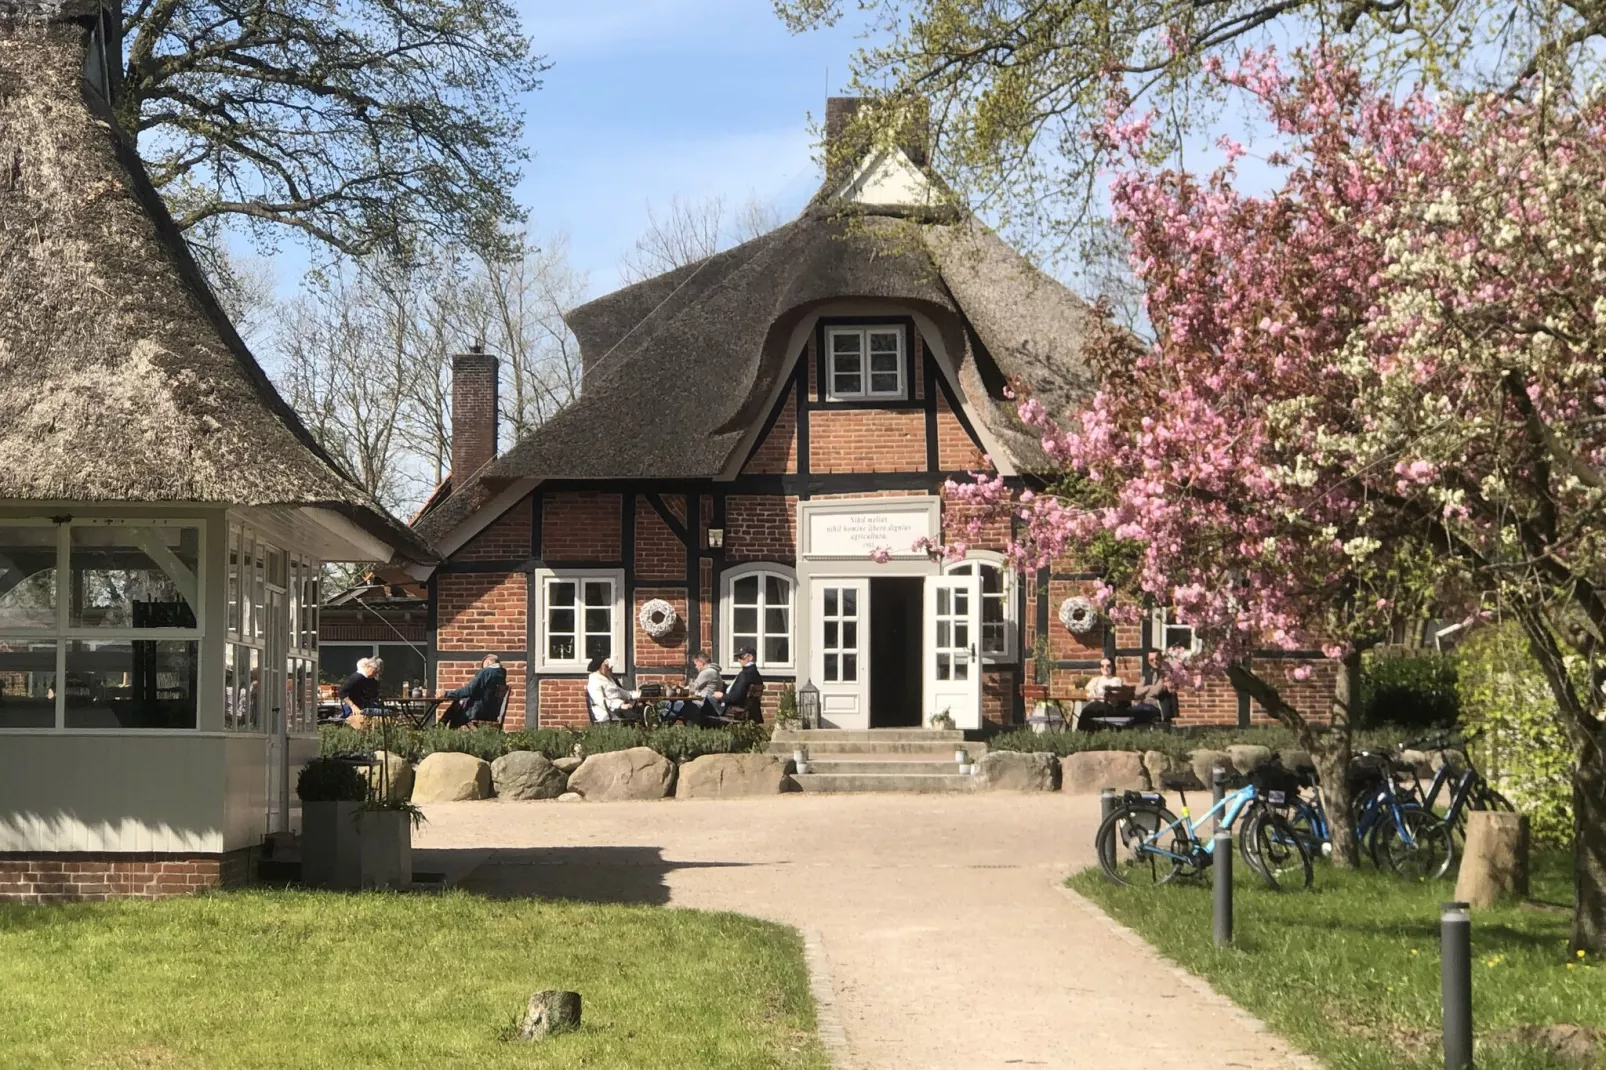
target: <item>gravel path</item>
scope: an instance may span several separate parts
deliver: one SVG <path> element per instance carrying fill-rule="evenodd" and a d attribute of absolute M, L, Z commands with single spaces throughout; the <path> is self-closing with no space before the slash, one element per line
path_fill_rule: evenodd
<path fill-rule="evenodd" d="M 846 1035 L 840 1070 L 921 1070 L 925 1068 L 1060 1067 L 1099 1070 L 1192 1070 L 1307 1066 L 1255 1022 L 1109 924 L 1100 913 L 1059 887 L 1067 872 L 1093 862 L 1091 839 L 1098 812 L 1095 797 L 997 794 L 941 796 L 896 795 L 788 796 L 744 800 L 593 804 L 483 802 L 429 805 L 415 867 L 439 871 L 487 894 L 542 895 L 734 910 L 784 922 L 804 930 L 831 984 L 835 1018 Z"/>

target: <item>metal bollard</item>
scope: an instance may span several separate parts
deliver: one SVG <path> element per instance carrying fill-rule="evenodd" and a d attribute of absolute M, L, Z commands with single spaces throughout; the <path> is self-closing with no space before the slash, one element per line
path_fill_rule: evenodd
<path fill-rule="evenodd" d="M 1220 764 L 1212 766 L 1212 807 L 1219 806 L 1226 794 L 1227 769 Z M 1212 820 L 1212 827 L 1214 831 L 1220 831 L 1221 814 L 1218 810 Z"/>
<path fill-rule="evenodd" d="M 1226 830 L 1216 831 L 1213 840 L 1213 935 L 1215 946 L 1227 946 L 1233 943 L 1233 844 L 1231 832 Z"/>
<path fill-rule="evenodd" d="M 1441 989 L 1444 1065 L 1447 1070 L 1470 1070 L 1473 1066 L 1473 1028 L 1472 1024 L 1470 916 L 1466 902 L 1448 902 L 1441 905 Z"/>
<path fill-rule="evenodd" d="M 1106 787 L 1101 790 L 1100 796 L 1101 816 L 1101 823 L 1109 818 L 1116 808 L 1116 794 L 1113 788 Z"/>

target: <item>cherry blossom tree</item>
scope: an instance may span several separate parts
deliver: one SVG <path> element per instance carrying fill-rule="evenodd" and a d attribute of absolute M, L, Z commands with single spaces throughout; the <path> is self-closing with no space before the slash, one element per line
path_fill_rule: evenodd
<path fill-rule="evenodd" d="M 1175 608 L 1206 642 L 1190 673 L 1222 672 L 1296 730 L 1317 757 L 1335 818 L 1342 809 L 1348 718 L 1361 652 L 1401 619 L 1499 610 L 1521 621 L 1575 749 L 1576 948 L 1606 951 L 1606 733 L 1601 686 L 1606 625 L 1606 99 L 1554 93 L 1456 98 L 1375 88 L 1333 54 L 1297 55 L 1286 73 L 1269 52 L 1212 74 L 1259 105 L 1280 135 L 1282 187 L 1262 197 L 1236 189 L 1237 144 L 1221 142 L 1228 163 L 1206 177 L 1154 166 L 1144 157 L 1148 121 L 1116 100 L 1100 133 L 1125 160 L 1113 178 L 1113 208 L 1129 242 L 1157 341 L 1144 347 L 1110 326 L 1089 344 L 1104 385 L 1076 412 L 1051 413 L 1028 397 L 1019 409 L 1061 471 L 1050 492 L 1012 497 L 996 476 L 948 487 L 953 498 L 1017 514 L 1024 532 L 1013 552 L 1024 566 L 1102 546 L 1125 547 L 1130 565 L 1109 575 L 1106 602 L 1120 589 Z M 1320 651 L 1338 667 L 1330 734 L 1282 699 L 1276 675 L 1244 657 L 1264 647 Z M 1315 665 L 1294 659 L 1285 672 L 1305 677 Z"/>

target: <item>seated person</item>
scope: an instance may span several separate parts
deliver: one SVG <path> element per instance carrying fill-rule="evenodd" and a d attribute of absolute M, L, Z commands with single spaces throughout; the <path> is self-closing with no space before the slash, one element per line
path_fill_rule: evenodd
<path fill-rule="evenodd" d="M 588 711 L 592 720 L 598 722 L 624 721 L 637 722 L 642 721 L 642 712 L 639 703 L 639 692 L 630 691 L 619 685 L 613 675 L 611 661 L 608 657 L 597 657 L 592 659 L 588 666 L 589 675 L 586 687 Z"/>
<path fill-rule="evenodd" d="M 506 670 L 501 666 L 497 655 L 491 654 L 484 658 L 480 669 L 467 685 L 456 689 L 440 691 L 440 696 L 455 700 L 438 719 L 449 727 L 465 727 L 477 720 L 493 721 L 497 719 L 502 701 L 507 691 Z"/>
<path fill-rule="evenodd" d="M 1117 712 L 1117 707 L 1105 697 L 1109 691 L 1124 686 L 1123 680 L 1115 674 L 1112 660 L 1106 657 L 1100 659 L 1100 674 L 1091 678 L 1086 687 L 1088 701 L 1084 703 L 1078 718 L 1079 726 L 1085 722 L 1090 726 L 1096 722 L 1098 718 L 1111 716 Z"/>
<path fill-rule="evenodd" d="M 1132 712 L 1143 716 L 1146 721 L 1157 723 L 1168 723 L 1176 717 L 1176 698 L 1174 690 L 1166 674 L 1166 668 L 1159 651 L 1150 650 L 1147 656 L 1147 673 L 1150 681 L 1137 687 Z"/>
<path fill-rule="evenodd" d="M 677 700 L 670 704 L 670 719 L 691 723 L 703 724 L 709 717 L 719 715 L 721 711 L 714 698 L 715 693 L 724 686 L 719 667 L 711 662 L 707 654 L 699 651 L 691 656 L 696 675 L 687 680 L 686 689 L 692 693 L 690 698 Z"/>
<path fill-rule="evenodd" d="M 727 689 L 714 692 L 714 699 L 721 704 L 725 711 L 745 711 L 751 689 L 756 685 L 760 685 L 764 682 L 756 667 L 756 651 L 750 647 L 744 647 L 736 650 L 736 657 L 741 668 L 736 678 Z M 762 721 L 762 712 L 756 712 L 753 720 Z"/>
<path fill-rule="evenodd" d="M 356 672 L 343 683 L 337 693 L 341 703 L 341 711 L 337 721 L 358 730 L 362 729 L 366 721 L 365 711 L 378 705 L 380 697 L 380 678 L 383 668 L 383 660 L 378 658 L 361 658 L 357 663 Z"/>

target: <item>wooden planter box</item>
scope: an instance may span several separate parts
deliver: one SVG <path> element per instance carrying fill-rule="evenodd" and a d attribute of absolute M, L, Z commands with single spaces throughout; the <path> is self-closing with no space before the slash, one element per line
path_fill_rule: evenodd
<path fill-rule="evenodd" d="M 359 802 L 304 802 L 303 806 L 302 883 L 309 887 L 354 890 L 369 888 L 409 888 L 411 873 L 411 824 L 408 814 L 397 811 L 365 811 Z"/>

